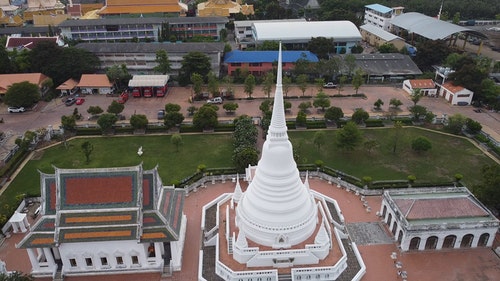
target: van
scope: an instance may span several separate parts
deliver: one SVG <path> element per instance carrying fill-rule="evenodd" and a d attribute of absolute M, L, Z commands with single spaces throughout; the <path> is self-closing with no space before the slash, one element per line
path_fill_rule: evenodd
<path fill-rule="evenodd" d="M 215 98 L 208 100 L 207 99 L 207 104 L 222 104 L 223 101 L 221 97 L 215 97 Z"/>

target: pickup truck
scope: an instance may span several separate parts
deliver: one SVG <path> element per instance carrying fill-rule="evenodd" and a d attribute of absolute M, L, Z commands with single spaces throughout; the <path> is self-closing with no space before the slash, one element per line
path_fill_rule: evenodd
<path fill-rule="evenodd" d="M 332 82 L 329 82 L 325 84 L 324 83 L 323 88 L 335 88 L 338 86 Z"/>

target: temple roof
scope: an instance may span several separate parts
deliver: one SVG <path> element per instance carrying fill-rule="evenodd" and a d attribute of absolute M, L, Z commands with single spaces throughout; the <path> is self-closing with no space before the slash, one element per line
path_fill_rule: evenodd
<path fill-rule="evenodd" d="M 163 186 L 156 169 L 143 171 L 142 165 L 128 167 L 92 169 L 56 169 L 54 174 L 40 173 L 42 194 L 41 211 L 41 218 L 19 244 L 18 248 L 25 248 L 56 245 L 62 243 L 126 240 L 149 241 L 174 241 L 178 239 L 183 214 L 184 196 L 184 190 Z"/>
<path fill-rule="evenodd" d="M 131 14 L 164 13 L 177 13 L 181 12 L 181 6 L 179 5 L 179 1 L 175 0 L 106 0 L 106 6 L 98 13 L 102 15 L 111 14 Z"/>

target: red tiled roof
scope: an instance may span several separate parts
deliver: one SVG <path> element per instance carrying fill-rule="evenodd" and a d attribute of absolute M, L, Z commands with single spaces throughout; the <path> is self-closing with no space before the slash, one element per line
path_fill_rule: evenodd
<path fill-rule="evenodd" d="M 457 85 L 453 85 L 452 82 L 446 82 L 441 86 L 444 88 L 453 93 L 456 93 L 465 89 L 464 87 Z"/>
<path fill-rule="evenodd" d="M 415 88 L 424 89 L 435 88 L 435 85 L 433 80 L 431 79 L 413 79 L 408 81 L 410 82 L 412 88 L 415 89 Z"/>
<path fill-rule="evenodd" d="M 113 85 L 112 84 L 109 80 L 106 74 L 82 74 L 80 81 L 78 85 L 80 87 L 110 87 Z"/>
<path fill-rule="evenodd" d="M 427 198 L 423 199 L 396 199 L 394 200 L 398 207 L 408 220 L 420 219 L 456 218 L 461 217 L 469 217 L 488 216 L 488 213 L 476 204 L 468 197 L 458 197 L 454 198 L 437 198 L 431 199 Z"/>
<path fill-rule="evenodd" d="M 58 38 L 59 37 L 12 37 L 8 36 L 6 44 L 6 48 L 16 48 L 22 46 L 29 49 L 33 49 L 39 42 L 45 42 L 47 41 L 56 43 Z"/>
<path fill-rule="evenodd" d="M 98 177 L 69 177 L 64 179 L 64 202 L 61 207 L 65 205 L 78 205 L 116 203 L 129 203 L 133 201 L 134 197 L 133 179 L 132 176 L 108 176 L 102 175 Z"/>

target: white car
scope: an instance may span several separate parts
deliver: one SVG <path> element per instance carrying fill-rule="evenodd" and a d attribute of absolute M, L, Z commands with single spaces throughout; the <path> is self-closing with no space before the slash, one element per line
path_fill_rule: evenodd
<path fill-rule="evenodd" d="M 215 98 L 208 100 L 207 101 L 208 104 L 222 104 L 223 102 L 222 98 L 220 97 L 215 97 Z"/>
<path fill-rule="evenodd" d="M 325 84 L 322 86 L 325 88 L 335 88 L 338 86 L 332 82 L 329 82 Z"/>
<path fill-rule="evenodd" d="M 25 108 L 23 107 L 8 107 L 8 112 L 11 113 L 20 113 L 25 112 Z"/>

